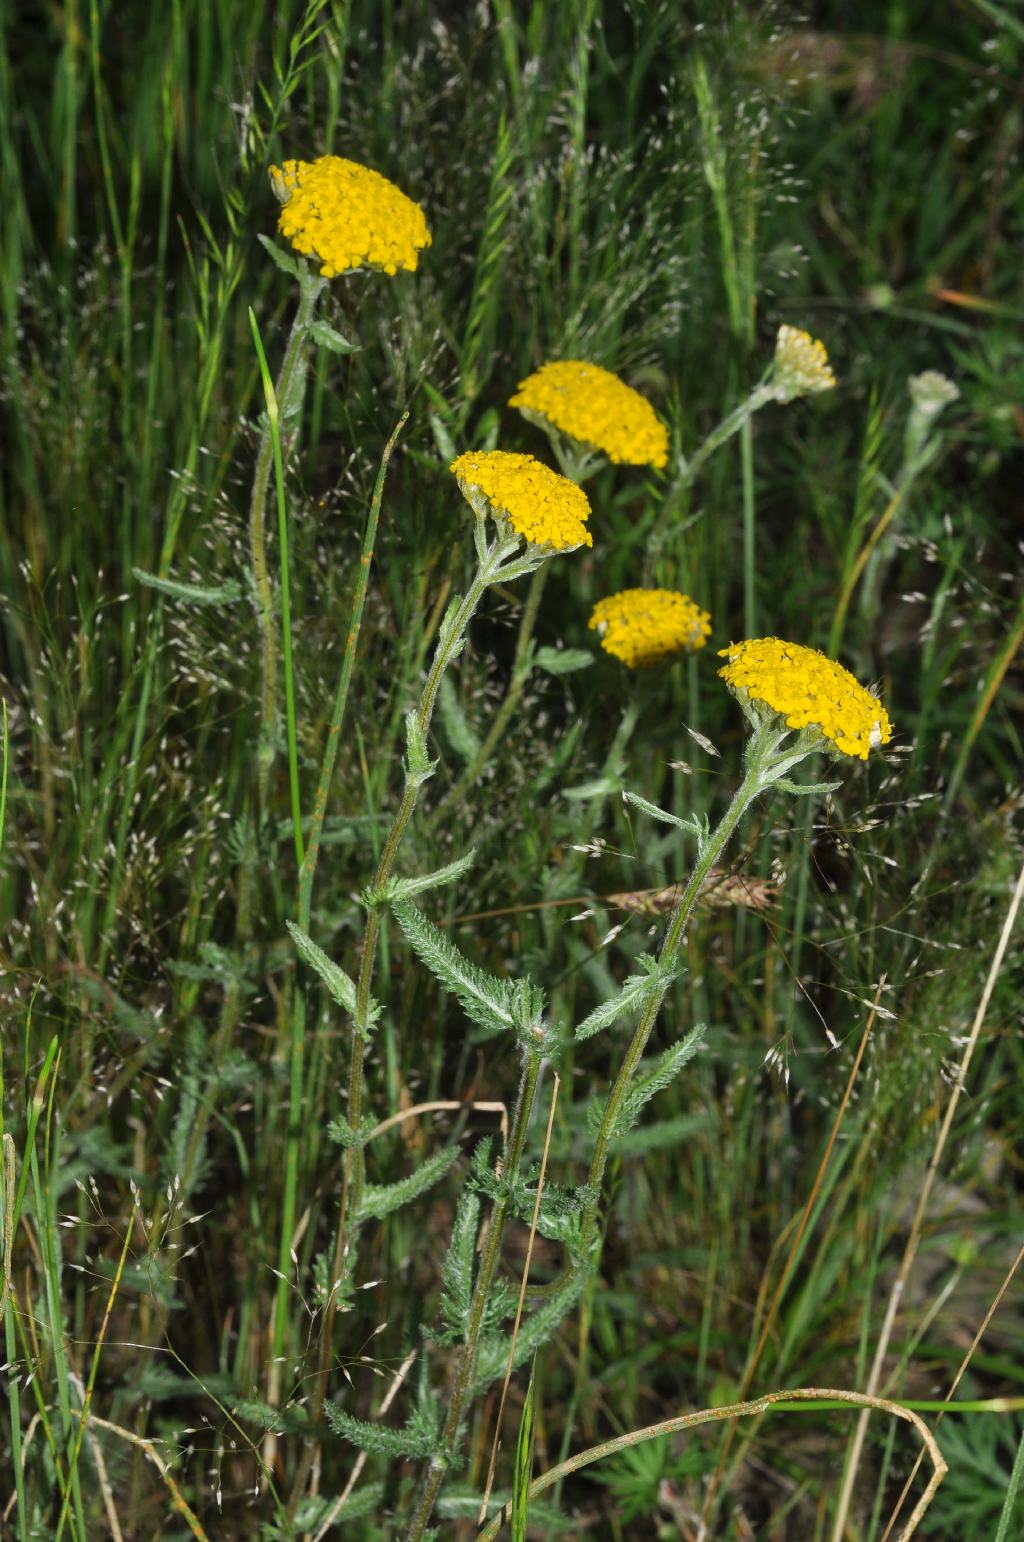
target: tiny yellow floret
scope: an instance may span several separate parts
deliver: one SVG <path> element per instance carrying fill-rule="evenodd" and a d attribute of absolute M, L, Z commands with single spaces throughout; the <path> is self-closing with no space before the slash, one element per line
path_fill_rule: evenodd
<path fill-rule="evenodd" d="M 783 324 L 778 331 L 774 361 L 775 373 L 774 383 L 776 400 L 787 402 L 804 395 L 815 394 L 835 388 L 837 382 L 824 344 L 805 331 Z"/>
<path fill-rule="evenodd" d="M 420 251 L 431 244 L 431 237 L 422 209 L 377 171 L 330 154 L 311 162 L 286 160 L 282 168 L 270 167 L 271 186 L 283 205 L 277 227 L 299 253 L 320 261 L 320 275 L 329 278 L 360 268 L 370 268 L 392 275 L 400 268 L 415 272 Z"/>
<path fill-rule="evenodd" d="M 710 615 L 683 593 L 661 589 L 634 588 L 619 592 L 598 602 L 589 618 L 588 627 L 599 631 L 602 648 L 632 668 L 649 666 L 682 649 L 693 651 L 703 648 L 711 630 Z"/>
<path fill-rule="evenodd" d="M 464 453 L 450 467 L 464 495 L 478 514 L 488 512 L 497 520 L 505 523 L 532 545 L 565 552 L 594 542 L 585 523 L 592 509 L 582 488 L 529 455 L 496 450 Z"/>
<path fill-rule="evenodd" d="M 509 404 L 542 419 L 561 432 L 586 445 L 597 448 L 614 463 L 665 467 L 668 459 L 668 432 L 646 399 L 609 371 L 588 362 L 568 361 L 547 363 L 520 383 Z"/>
<path fill-rule="evenodd" d="M 866 760 L 869 750 L 892 739 L 892 724 L 880 700 L 863 687 L 849 671 L 817 650 L 771 637 L 735 643 L 718 652 L 729 661 L 718 672 L 738 697 L 763 704 L 783 717 L 788 728 L 795 729 L 815 728 L 844 754 Z"/>

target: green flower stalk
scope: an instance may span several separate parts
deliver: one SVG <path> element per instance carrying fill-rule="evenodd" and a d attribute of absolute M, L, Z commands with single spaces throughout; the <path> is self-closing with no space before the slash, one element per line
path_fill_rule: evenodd
<path fill-rule="evenodd" d="M 586 525 L 591 510 L 583 491 L 529 456 L 494 451 L 460 456 L 450 467 L 474 513 L 474 540 L 478 558 L 477 571 L 465 595 L 452 600 L 442 621 L 436 649 L 418 703 L 406 716 L 407 744 L 404 793 L 388 833 L 373 879 L 364 895 L 368 916 L 357 983 L 337 984 L 340 972 L 329 965 L 299 929 L 292 932 L 305 958 L 315 966 L 351 1011 L 352 1032 L 347 1125 L 353 1137 L 345 1156 L 342 1205 L 335 1239 L 332 1278 L 335 1282 L 324 1317 L 321 1364 L 324 1369 L 330 1361 L 332 1331 L 340 1294 L 353 1264 L 355 1234 L 362 1220 L 366 1181 L 365 1158 L 360 1136 L 363 1119 L 365 1052 L 378 1009 L 371 994 L 380 929 L 380 911 L 402 891 L 393 875 L 400 847 L 416 808 L 422 787 L 435 771 L 428 752 L 428 738 L 439 688 L 446 670 L 463 648 L 468 626 L 487 588 L 542 570 L 550 557 L 593 542 Z M 539 1050 L 533 1073 L 525 1078 L 517 1112 L 522 1128 L 511 1137 L 512 1154 L 523 1145 L 539 1065 Z M 448 879 L 465 865 L 465 861 L 417 885 L 417 890 Z M 325 1377 L 321 1377 L 317 1403 L 322 1401 Z M 501 1221 L 494 1226 L 495 1237 L 500 1239 Z"/>
<path fill-rule="evenodd" d="M 910 493 L 918 478 L 932 462 L 941 447 L 941 436 L 936 431 L 938 418 L 945 409 L 959 398 L 959 389 L 947 377 L 936 371 L 927 371 L 907 379 L 911 404 L 906 423 L 902 464 L 889 490 L 888 500 L 882 513 L 865 538 L 863 522 L 851 526 L 844 561 L 839 596 L 834 609 L 828 644 L 830 653 L 838 651 L 850 605 L 857 587 L 861 585 L 860 608 L 869 621 L 877 614 L 883 575 L 883 555 L 888 544 L 890 556 L 893 549 L 893 535 Z"/>
<path fill-rule="evenodd" d="M 744 751 L 745 774 L 723 818 L 713 831 L 695 822 L 690 828 L 697 837 L 697 862 L 670 921 L 640 1020 L 607 1101 L 593 1152 L 588 1179 L 596 1193 L 584 1217 L 583 1244 L 592 1242 L 610 1142 L 617 1133 L 627 1094 L 675 970 L 675 960 L 706 876 L 718 860 L 747 810 L 757 797 L 773 788 L 799 795 L 815 795 L 836 789 L 840 783 L 796 784 L 788 774 L 809 755 L 821 751 L 865 758 L 870 748 L 889 741 L 893 731 L 884 707 L 841 666 L 812 649 L 770 638 L 748 641 L 720 651 L 729 661 L 719 672 L 733 692 L 753 730 Z M 658 811 L 661 817 L 682 825 L 686 822 Z"/>
<path fill-rule="evenodd" d="M 270 169 L 271 187 L 282 206 L 277 228 L 301 257 L 314 259 L 318 272 L 263 241 L 274 261 L 299 282 L 299 302 L 278 380 L 273 388 L 264 377 L 268 414 L 257 457 L 249 520 L 250 552 L 261 639 L 261 704 L 256 803 L 261 826 L 268 820 L 271 772 L 276 748 L 277 652 L 274 595 L 266 554 L 265 517 L 271 466 L 276 462 L 281 565 L 281 598 L 286 678 L 290 789 L 295 850 L 299 871 L 299 920 L 307 926 L 320 830 L 334 756 L 316 793 L 312 846 L 307 863 L 302 835 L 287 585 L 287 524 L 283 483 L 286 455 L 282 449 L 281 425 L 291 425 L 291 436 L 296 435 L 304 401 L 310 348 L 315 343 L 344 355 L 354 347 L 331 327 L 315 319 L 315 306 L 329 279 L 364 269 L 393 275 L 400 269 L 415 271 L 420 251 L 430 245 L 430 234 L 422 209 L 376 171 L 332 155 L 310 162 L 290 160 Z M 275 1374 L 284 1347 L 288 1317 L 287 1277 L 296 1215 L 304 1074 L 305 1001 L 298 992 L 289 1015 L 289 1110 L 278 1261 L 279 1273 L 274 1330 Z M 250 833 L 243 865 L 254 880 L 258 840 Z M 270 1401 L 276 1401 L 277 1387 L 271 1384 Z"/>
<path fill-rule="evenodd" d="M 631 794 L 626 796 L 642 810 L 697 836 L 697 861 L 671 918 L 659 956 L 643 960 L 645 972 L 626 981 L 618 998 L 597 1008 L 576 1029 L 576 1039 L 585 1039 L 630 1010 L 639 1010 L 639 1021 L 607 1099 L 594 1144 L 587 1182 L 589 1197 L 582 1212 L 571 1275 L 586 1269 L 593 1254 L 602 1189 L 612 1142 L 629 1129 L 648 1099 L 671 1079 L 694 1054 L 704 1031 L 701 1025 L 662 1055 L 654 1071 L 640 1078 L 636 1075 L 664 998 L 677 972 L 677 958 L 703 884 L 755 798 L 776 788 L 794 795 L 815 795 L 835 789 L 840 783 L 796 784 L 789 775 L 804 759 L 817 752 L 861 758 L 892 737 L 892 726 L 882 704 L 841 666 L 817 651 L 774 638 L 749 640 L 720 651 L 727 661 L 719 673 L 733 692 L 752 729 L 744 754 L 745 773 L 722 820 L 712 831 L 704 821 L 680 819 Z M 466 1340 L 459 1360 L 439 1449 L 431 1459 L 408 1534 L 409 1542 L 421 1542 L 455 1445 L 472 1381 L 481 1325 L 497 1262 L 505 1213 L 501 1200 L 496 1204 L 474 1293 Z M 518 1163 L 522 1148 L 521 1133 L 532 1102 L 534 1069 L 528 1053 L 510 1140 L 510 1161 Z M 542 1292 L 548 1296 L 565 1285 L 565 1277 Z"/>
<path fill-rule="evenodd" d="M 668 432 L 647 399 L 608 370 L 588 362 L 572 360 L 547 363 L 522 381 L 509 401 L 527 421 L 545 432 L 562 475 L 580 486 L 607 463 L 649 467 L 659 470 L 668 463 Z M 542 566 L 533 577 L 521 615 L 509 685 L 478 750 L 442 803 L 458 802 L 481 775 L 504 736 L 520 702 L 533 666 L 532 640 L 541 605 L 548 569 Z"/>

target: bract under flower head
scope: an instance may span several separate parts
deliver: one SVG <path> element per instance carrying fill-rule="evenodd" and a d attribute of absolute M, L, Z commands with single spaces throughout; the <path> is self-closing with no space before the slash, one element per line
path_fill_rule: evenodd
<path fill-rule="evenodd" d="M 883 705 L 849 671 L 817 650 L 772 637 L 745 641 L 718 651 L 728 662 L 718 673 L 743 702 L 760 703 L 782 716 L 787 727 L 794 729 L 815 728 L 844 754 L 866 760 L 870 749 L 890 741 L 893 727 Z"/>
<path fill-rule="evenodd" d="M 521 382 L 509 404 L 542 419 L 561 432 L 582 443 L 597 448 L 614 463 L 665 467 L 668 457 L 668 433 L 646 398 L 608 371 L 596 365 L 580 361 L 549 362 Z"/>
<path fill-rule="evenodd" d="M 289 240 L 295 250 L 321 262 L 320 275 L 329 278 L 360 268 L 371 268 L 393 275 L 400 268 L 415 272 L 420 250 L 430 245 L 431 237 L 422 209 L 379 172 L 330 154 L 311 162 L 286 160 L 282 168 L 270 167 L 271 184 L 283 205 L 278 223 L 279 232 Z"/>
<path fill-rule="evenodd" d="M 508 525 L 530 544 L 564 552 L 593 542 L 585 523 L 592 510 L 583 489 L 529 455 L 496 450 L 464 453 L 449 468 L 458 480 L 459 487 L 478 515 L 485 513 Z"/>
<path fill-rule="evenodd" d="M 661 589 L 634 588 L 619 592 L 597 602 L 587 626 L 599 632 L 603 649 L 632 668 L 648 666 L 681 649 L 695 651 L 703 647 L 711 630 L 710 615 L 685 594 Z"/>
<path fill-rule="evenodd" d="M 787 402 L 804 395 L 818 393 L 835 388 L 837 383 L 824 344 L 805 331 L 783 324 L 778 331 L 774 361 L 774 393 L 777 400 Z"/>

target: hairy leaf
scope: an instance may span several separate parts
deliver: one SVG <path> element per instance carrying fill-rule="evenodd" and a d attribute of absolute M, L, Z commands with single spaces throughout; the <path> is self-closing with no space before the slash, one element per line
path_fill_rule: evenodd
<path fill-rule="evenodd" d="M 309 334 L 320 345 L 337 354 L 350 354 L 360 350 L 360 345 L 350 342 L 338 331 L 323 321 L 314 321 L 309 328 Z"/>
<path fill-rule="evenodd" d="M 646 973 L 628 977 L 617 996 L 599 1006 L 586 1016 L 576 1029 L 575 1039 L 579 1041 L 588 1038 L 629 1012 L 640 1012 L 657 996 L 665 992 L 677 972 L 673 964 L 662 970 L 656 960 L 646 954 L 639 959 Z"/>
<path fill-rule="evenodd" d="M 276 242 L 266 235 L 261 233 L 257 238 L 275 264 L 283 271 L 298 281 L 299 277 L 299 267 L 297 261 L 280 247 Z"/>
<path fill-rule="evenodd" d="M 697 1024 L 686 1037 L 659 1055 L 650 1070 L 637 1078 L 629 1088 L 618 1111 L 612 1131 L 613 1136 L 625 1134 L 633 1127 L 647 1102 L 658 1092 L 666 1088 L 697 1051 L 706 1031 L 706 1024 Z"/>
<path fill-rule="evenodd" d="M 553 675 L 564 675 L 588 667 L 594 663 L 594 655 L 587 650 L 575 649 L 559 649 L 551 647 L 540 647 L 533 657 L 533 666 Z"/>
<path fill-rule="evenodd" d="M 490 975 L 468 960 L 443 933 L 426 918 L 418 908 L 407 901 L 399 900 L 392 905 L 393 912 L 413 949 L 446 990 L 455 995 L 469 1018 L 480 1026 L 492 1030 L 515 1028 L 511 985 Z"/>
<path fill-rule="evenodd" d="M 391 902 L 408 899 L 417 894 L 453 881 L 471 867 L 475 859 L 475 850 L 471 848 L 466 854 L 441 868 L 427 874 L 406 878 L 392 878 L 378 891 L 364 891 L 370 903 Z"/>
<path fill-rule="evenodd" d="M 334 1432 L 358 1447 L 370 1453 L 392 1458 L 399 1457 L 423 1459 L 433 1454 L 437 1447 L 438 1438 L 436 1424 L 424 1409 L 417 1409 L 402 1431 L 358 1419 L 328 1401 L 324 1407 L 326 1418 Z"/>
<path fill-rule="evenodd" d="M 160 577 L 133 566 L 132 573 L 134 578 L 145 586 L 191 604 L 206 605 L 225 605 L 237 602 L 242 597 L 242 587 L 235 580 L 218 586 L 202 586 Z"/>
<path fill-rule="evenodd" d="M 444 675 L 441 681 L 438 700 L 438 709 L 447 739 L 462 761 L 468 764 L 475 760 L 481 750 L 481 740 L 470 724 L 450 676 Z"/>
<path fill-rule="evenodd" d="M 459 1146 L 453 1145 L 439 1151 L 425 1161 L 410 1175 L 391 1184 L 379 1186 L 367 1185 L 364 1190 L 359 1210 L 359 1219 L 371 1217 L 380 1219 L 409 1203 L 443 1177 L 459 1156 Z"/>

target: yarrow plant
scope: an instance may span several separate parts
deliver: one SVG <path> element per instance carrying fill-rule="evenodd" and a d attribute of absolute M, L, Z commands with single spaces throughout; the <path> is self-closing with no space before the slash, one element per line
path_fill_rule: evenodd
<path fill-rule="evenodd" d="M 320 274 L 327 279 L 364 267 L 393 275 L 400 269 L 416 271 L 420 252 L 432 242 L 423 210 L 380 173 L 357 163 L 330 154 L 311 162 L 286 159 L 282 168 L 270 167 L 273 190 L 283 205 L 277 227 L 297 252 L 320 261 Z"/>
<path fill-rule="evenodd" d="M 318 270 L 285 254 L 267 238 L 260 239 L 274 262 L 298 281 L 299 300 L 277 380 L 272 383 L 253 312 L 249 314 L 261 366 L 267 410 L 256 461 L 249 517 L 250 555 L 261 642 L 261 701 L 257 799 L 260 833 L 265 840 L 271 773 L 277 738 L 277 624 L 274 589 L 266 552 L 265 512 L 272 464 L 276 475 L 280 556 L 280 599 L 293 834 L 299 877 L 297 915 L 301 935 L 308 929 L 319 842 L 346 704 L 352 652 L 346 654 L 306 846 L 303 834 L 291 650 L 287 520 L 284 481 L 286 446 L 281 423 L 294 426 L 301 420 L 311 347 L 315 343 L 339 355 L 356 350 L 335 328 L 315 318 L 317 304 L 330 279 L 364 269 L 393 276 L 401 269 L 412 272 L 431 237 L 422 209 L 378 172 L 332 155 L 310 162 L 290 159 L 269 171 L 272 189 L 282 205 L 277 228 L 297 253 L 318 265 Z M 275 1359 L 272 1377 L 278 1377 L 288 1317 L 288 1270 L 297 1199 L 304 1044 L 305 1000 L 299 991 L 290 1012 L 289 1123 L 279 1250 L 279 1283 L 275 1315 Z M 251 828 L 246 836 L 245 883 L 254 885 L 259 838 Z M 359 624 L 358 605 L 353 609 L 352 648 Z M 278 1389 L 272 1378 L 268 1396 L 274 1403 Z"/>
<path fill-rule="evenodd" d="M 818 394 L 835 388 L 837 383 L 824 344 L 805 331 L 785 324 L 780 327 L 777 337 L 772 376 L 772 389 L 775 400 L 785 403 L 806 395 Z"/>
<path fill-rule="evenodd" d="M 508 404 L 518 408 L 527 420 L 567 436 L 580 445 L 599 452 L 613 463 L 662 468 L 668 463 L 668 432 L 647 399 L 608 370 L 589 362 L 569 360 L 548 363 L 522 381 Z"/>
<path fill-rule="evenodd" d="M 704 647 L 711 630 L 711 616 L 684 593 L 662 589 L 631 588 L 605 598 L 595 605 L 587 627 L 598 632 L 602 649 L 632 668 L 649 666 L 681 650 L 694 652 Z"/>
<path fill-rule="evenodd" d="M 844 668 L 813 649 L 771 638 L 742 642 L 722 651 L 729 661 L 719 672 L 737 699 L 752 728 L 744 752 L 745 774 L 718 826 L 712 828 L 706 819 L 684 819 L 628 791 L 622 796 L 641 811 L 696 838 L 696 861 L 671 917 L 659 955 L 641 957 L 641 972 L 627 979 L 618 996 L 596 1008 L 575 1028 L 575 1040 L 587 1039 L 630 1012 L 640 1018 L 595 1127 L 594 1142 L 586 1184 L 579 1191 L 579 1219 L 567 1226 L 564 1212 L 548 1235 L 568 1244 L 570 1265 L 552 1300 L 571 1302 L 592 1268 L 600 1201 L 612 1142 L 629 1131 L 654 1093 L 667 1085 L 696 1053 L 705 1030 L 700 1024 L 676 1041 L 641 1075 L 642 1058 L 664 998 L 679 971 L 679 955 L 689 922 L 708 876 L 754 800 L 772 789 L 803 797 L 834 790 L 840 783 L 798 784 L 789 778 L 796 765 L 818 751 L 859 758 L 892 737 L 892 726 L 882 704 Z M 409 1535 L 411 1542 L 424 1537 L 445 1475 L 456 1453 L 464 1409 L 479 1381 L 477 1363 L 486 1334 L 487 1308 L 504 1222 L 515 1197 L 515 1183 L 504 1174 L 495 1186 L 484 1257 L 461 1317 L 463 1340 L 443 1428 L 431 1454 Z M 517 1168 L 536 1089 L 540 1055 L 558 1056 L 558 1042 L 538 1024 L 535 1039 L 523 1038 L 524 1071 L 506 1148 Z M 466 1001 L 465 964 L 460 971 L 454 949 L 424 948 L 422 926 L 412 930 L 403 919 L 403 926 L 421 957 L 447 987 Z M 483 1534 L 495 1536 L 500 1516 Z"/>
<path fill-rule="evenodd" d="M 770 637 L 742 642 L 719 651 L 729 661 L 719 672 L 755 725 L 759 727 L 766 716 L 780 715 L 789 729 L 814 731 L 845 755 L 867 759 L 869 750 L 889 742 L 893 731 L 887 714 L 877 697 L 861 686 L 845 668 L 816 650 Z"/>
<path fill-rule="evenodd" d="M 571 551 L 582 545 L 593 546 L 593 537 L 586 527 L 591 511 L 587 497 L 580 487 L 529 455 L 496 450 L 461 454 L 450 467 L 479 521 L 489 515 L 502 530 L 514 532 L 532 546 L 551 551 Z"/>

